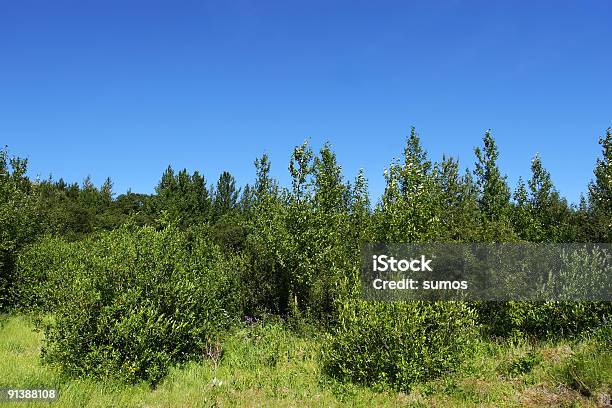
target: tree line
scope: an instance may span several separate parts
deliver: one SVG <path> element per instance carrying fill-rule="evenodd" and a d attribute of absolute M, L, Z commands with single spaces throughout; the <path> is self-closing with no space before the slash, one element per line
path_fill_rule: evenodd
<path fill-rule="evenodd" d="M 282 187 L 270 175 L 270 160 L 266 154 L 255 160 L 256 181 L 240 189 L 230 172 L 223 172 L 212 186 L 199 171 L 165 169 L 152 195 L 128 192 L 115 196 L 110 178 L 97 188 L 88 177 L 80 184 L 51 179 L 33 180 L 27 176 L 27 160 L 10 156 L 7 148 L 0 151 L 0 260 L 2 293 L 0 299 L 3 309 L 10 306 L 10 290 L 16 257 L 20 249 L 46 235 L 60 236 L 69 241 L 77 241 L 95 232 L 113 230 L 125 224 L 161 228 L 173 222 L 181 229 L 207 233 L 223 250 L 248 255 L 256 284 L 251 298 L 253 310 L 262 308 L 283 314 L 295 305 L 309 312 L 327 314 L 332 308 L 334 295 L 325 291 L 339 284 L 332 279 L 349 279 L 344 272 L 336 274 L 323 267 L 324 258 L 333 257 L 352 264 L 351 257 L 363 242 L 612 242 L 612 136 L 610 128 L 598 139 L 603 152 L 595 164 L 594 177 L 588 184 L 588 196 L 582 196 L 578 205 L 570 205 L 555 187 L 541 157 L 537 155 L 531 160 L 531 177 L 525 181 L 521 179 L 512 191 L 498 163 L 499 150 L 490 131 L 485 133 L 481 146 L 475 148 L 475 162 L 472 170 L 462 171 L 457 159 L 445 156 L 438 162 L 431 161 L 414 127 L 407 138 L 401 160 L 393 161 L 384 172 L 386 184 L 383 195 L 373 205 L 368 195 L 367 179 L 362 171 L 352 180 L 347 180 L 330 145 L 326 144 L 316 153 L 306 142 L 293 150 L 288 167 L 292 186 Z M 338 264 L 339 270 L 352 270 L 354 265 Z"/>

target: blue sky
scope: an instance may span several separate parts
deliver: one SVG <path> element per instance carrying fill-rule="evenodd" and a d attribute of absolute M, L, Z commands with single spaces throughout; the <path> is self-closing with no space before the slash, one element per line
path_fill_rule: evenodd
<path fill-rule="evenodd" d="M 254 180 L 253 160 L 266 151 L 271 157 L 273 174 L 285 185 L 289 185 L 287 166 L 292 147 L 309 138 L 314 148 L 330 141 L 348 178 L 364 167 L 374 197 L 384 190 L 383 170 L 393 158 L 400 156 L 411 125 L 416 126 L 431 157 L 437 160 L 443 153 L 459 157 L 462 167 L 474 167 L 473 147 L 479 144 L 485 130 L 491 127 L 501 150 L 500 166 L 514 188 L 518 176 L 528 177 L 531 157 L 539 151 L 558 189 L 573 202 L 584 192 L 600 150 L 597 139 L 612 122 L 612 3 L 608 1 L 523 1 L 503 2 L 481 1 L 396 2 L 386 1 L 129 1 L 0 1 L 0 144 L 7 144 L 12 153 L 30 158 L 30 174 L 80 181 L 89 174 L 98 186 L 109 175 L 118 194 L 129 189 L 151 193 L 166 165 L 200 171 L 212 182 L 226 169 L 242 184 Z"/>

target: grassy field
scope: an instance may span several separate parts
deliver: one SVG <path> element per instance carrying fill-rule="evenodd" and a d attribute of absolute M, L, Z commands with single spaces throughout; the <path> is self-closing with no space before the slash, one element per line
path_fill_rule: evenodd
<path fill-rule="evenodd" d="M 261 324 L 235 330 L 224 342 L 223 349 L 214 350 L 200 362 L 173 369 L 168 377 L 155 389 L 142 385 L 126 385 L 111 381 L 80 380 L 64 378 L 52 367 L 42 366 L 39 359 L 43 334 L 35 330 L 30 318 L 22 316 L 4 316 L 0 323 L 0 388 L 59 388 L 61 398 L 51 406 L 64 407 L 195 407 L 268 406 L 289 407 L 380 406 L 437 407 L 592 406 L 606 406 L 612 391 L 612 352 L 600 341 L 594 338 L 573 342 L 531 344 L 525 341 L 482 342 L 459 373 L 429 383 L 416 385 L 410 394 L 340 383 L 324 376 L 319 363 L 320 347 L 326 341 L 323 334 L 297 335 L 279 323 Z M 17 403 L 13 406 L 33 406 L 37 404 Z"/>

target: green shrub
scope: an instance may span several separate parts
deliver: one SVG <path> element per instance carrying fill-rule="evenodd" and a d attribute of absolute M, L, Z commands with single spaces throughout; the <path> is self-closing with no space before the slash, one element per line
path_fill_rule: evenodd
<path fill-rule="evenodd" d="M 458 366 L 476 338 L 475 313 L 463 303 L 453 302 L 441 302 L 437 303 L 415 302 L 370 303 L 363 301 L 357 301 L 343 309 L 338 326 L 324 352 L 324 366 L 327 373 L 336 378 L 366 385 L 388 385 L 398 390 L 408 391 L 413 383 L 430 380 L 453 370 Z"/>
<path fill-rule="evenodd" d="M 587 331 L 596 329 L 609 321 L 612 315 L 612 302 L 560 302 L 556 301 L 542 302 L 508 301 L 510 302 L 484 302 L 478 305 L 479 319 L 487 328 L 492 335 L 507 336 L 513 334 L 522 334 L 542 339 L 570 337 Z"/>
<path fill-rule="evenodd" d="M 187 239 L 186 235 L 170 227 L 158 232 L 150 227 L 132 229 L 124 228 L 73 244 L 59 244 L 57 249 L 43 247 L 53 255 L 58 251 L 64 251 L 55 276 L 63 274 L 66 282 L 53 297 L 62 300 L 56 303 L 54 322 L 47 327 L 43 356 L 44 362 L 57 363 L 65 373 L 77 376 L 114 376 L 130 382 L 144 380 L 155 384 L 164 376 L 170 365 L 204 356 L 208 349 L 216 346 L 220 332 L 228 326 L 237 312 L 237 299 L 233 296 L 235 285 L 233 272 L 240 265 L 224 259 L 217 246 L 202 238 Z"/>
<path fill-rule="evenodd" d="M 522 301 L 496 302 L 483 302 L 477 305 L 481 322 L 485 324 L 493 335 L 503 335 L 520 334 L 543 339 L 570 337 L 587 331 L 594 330 L 608 322 L 612 314 L 612 302 L 574 301 L 572 299 L 587 299 L 593 295 L 605 296 L 610 287 L 609 277 L 612 272 L 609 251 L 604 248 L 584 246 L 574 247 L 562 250 L 559 261 L 561 268 L 551 270 L 545 285 L 540 290 L 543 299 L 563 299 L 563 300 L 532 302 Z"/>
<path fill-rule="evenodd" d="M 71 272 L 74 268 L 69 263 L 78 264 L 79 260 L 75 258 L 79 252 L 74 250 L 76 244 L 70 243 L 58 238 L 47 236 L 36 243 L 25 248 L 19 253 L 17 260 L 15 283 L 13 290 L 16 306 L 23 310 L 51 311 L 60 299 L 58 297 L 66 283 L 70 281 Z"/>

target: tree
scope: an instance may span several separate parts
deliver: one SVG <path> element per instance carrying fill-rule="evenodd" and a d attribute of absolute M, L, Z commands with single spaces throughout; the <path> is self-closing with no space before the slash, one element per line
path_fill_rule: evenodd
<path fill-rule="evenodd" d="M 407 140 L 404 150 L 404 165 L 398 169 L 399 181 L 399 186 L 401 194 L 405 196 L 410 196 L 418 192 L 428 180 L 428 176 L 432 166 L 431 162 L 427 157 L 427 153 L 422 149 L 420 138 L 414 127 L 412 127 L 410 135 Z"/>
<path fill-rule="evenodd" d="M 531 230 L 533 226 L 532 213 L 530 206 L 527 188 L 523 180 L 520 176 L 516 188 L 514 195 L 514 204 L 512 212 L 512 218 L 513 228 L 521 239 L 528 241 L 530 240 L 533 234 Z"/>
<path fill-rule="evenodd" d="M 346 193 L 348 189 L 343 181 L 341 167 L 337 162 L 336 156 L 327 142 L 320 151 L 319 156 L 315 158 L 313 169 L 315 189 L 314 194 L 314 204 L 316 209 L 325 213 L 335 213 L 347 211 Z"/>
<path fill-rule="evenodd" d="M 254 189 L 247 183 L 242 190 L 242 193 L 238 203 L 238 206 L 243 214 L 248 217 L 250 214 L 253 208 L 255 198 L 254 195 Z"/>
<path fill-rule="evenodd" d="M 278 190 L 277 185 L 270 175 L 270 160 L 268 155 L 264 153 L 261 158 L 257 158 L 255 161 L 256 174 L 255 191 L 255 197 L 258 202 L 263 202 L 278 194 Z"/>
<path fill-rule="evenodd" d="M 234 177 L 229 172 L 224 171 L 220 176 L 217 182 L 216 187 L 213 191 L 212 216 L 214 222 L 224 215 L 235 210 L 237 207 L 239 192 L 240 189 L 236 189 L 236 183 Z"/>
<path fill-rule="evenodd" d="M 196 170 L 192 176 L 185 168 L 176 174 L 170 165 L 164 172 L 156 188 L 155 211 L 158 217 L 163 214 L 167 214 L 171 220 L 176 220 L 184 228 L 189 226 L 203 223 L 208 221 L 211 209 L 211 199 L 206 184 L 205 178 Z"/>
<path fill-rule="evenodd" d="M 153 196 L 147 194 L 135 193 L 128 189 L 128 192 L 124 194 L 120 194 L 113 202 L 114 211 L 120 219 L 118 223 L 120 226 L 129 220 L 135 224 L 140 226 L 149 225 L 153 225 L 153 215 L 152 202 Z"/>
<path fill-rule="evenodd" d="M 311 182 L 310 178 L 313 172 L 313 154 L 312 149 L 309 148 L 307 140 L 300 146 L 295 147 L 289 164 L 289 171 L 292 178 L 292 193 L 298 203 L 302 202 L 309 197 L 310 193 Z"/>
<path fill-rule="evenodd" d="M 290 294 L 290 277 L 286 258 L 287 248 L 291 239 L 286 229 L 285 225 L 287 214 L 287 207 L 280 199 L 276 182 L 270 175 L 271 164 L 268 155 L 265 154 L 255 160 L 256 178 L 254 189 L 252 211 L 247 224 L 246 251 L 248 266 L 248 271 L 242 278 L 242 286 L 245 292 L 245 313 L 252 315 L 269 312 L 285 315 L 288 309 Z"/>
<path fill-rule="evenodd" d="M 612 128 L 607 128 L 605 136 L 599 137 L 599 143 L 602 147 L 602 157 L 597 159 L 595 170 L 594 169 L 595 180 L 589 184 L 589 201 L 591 213 L 591 220 L 594 228 L 591 239 L 601 242 L 612 242 Z"/>
<path fill-rule="evenodd" d="M 497 164 L 499 154 L 496 144 L 489 130 L 485 132 L 483 140 L 484 146 L 482 150 L 478 147 L 474 149 L 477 160 L 475 166 L 475 170 L 476 182 L 480 189 L 479 203 L 482 214 L 488 220 L 494 221 L 503 220 L 507 215 L 509 206 L 510 192 L 506 182 L 506 177 L 502 176 Z"/>
<path fill-rule="evenodd" d="M 421 145 L 419 136 L 413 126 L 410 135 L 407 139 L 404 151 L 403 163 L 393 161 L 390 166 L 385 172 L 386 186 L 381 202 L 375 211 L 376 239 L 380 242 L 421 242 L 433 240 L 440 235 L 439 199 L 440 195 L 439 186 L 436 181 L 436 177 L 431 171 L 432 165 Z"/>
<path fill-rule="evenodd" d="M 350 224 L 353 226 L 352 231 L 354 235 L 353 241 L 361 244 L 365 237 L 369 235 L 371 211 L 369 194 L 368 189 L 368 182 L 365 176 L 363 169 L 360 169 L 351 188 L 350 204 Z"/>
<path fill-rule="evenodd" d="M 483 138 L 483 148 L 476 147 L 474 151 L 477 159 L 474 172 L 478 189 L 478 201 L 482 224 L 480 233 L 483 240 L 498 242 L 502 242 L 509 239 L 514 239 L 515 234 L 509 221 L 510 199 L 510 191 L 506 181 L 506 176 L 502 176 L 499 168 L 497 162 L 499 155 L 497 146 L 491 134 L 490 130 L 487 130 Z"/>
<path fill-rule="evenodd" d="M 436 163 L 434 167 L 439 191 L 439 198 L 437 205 L 440 216 L 441 239 L 445 241 L 473 241 L 475 238 L 475 231 L 478 223 L 477 214 L 477 192 L 470 174 L 467 170 L 463 177 L 459 171 L 459 163 L 455 158 L 443 156 L 441 164 Z"/>
<path fill-rule="evenodd" d="M 571 240 L 571 233 L 569 233 L 569 223 L 571 215 L 566 201 L 560 198 L 559 194 L 554 187 L 549 173 L 543 166 L 540 156 L 536 155 L 533 159 L 531 165 L 531 171 L 532 175 L 528 183 L 530 191 L 529 208 L 531 215 L 531 221 L 530 232 L 527 237 L 530 241 L 537 242 L 560 242 Z"/>
<path fill-rule="evenodd" d="M 218 244 L 227 252 L 241 252 L 245 246 L 246 236 L 247 231 L 244 222 L 243 212 L 239 211 L 240 205 L 238 201 L 240 190 L 236 188 L 236 183 L 234 178 L 229 172 L 225 171 L 220 175 L 216 187 L 212 191 L 212 209 L 211 220 L 214 224 L 212 229 L 215 241 Z"/>

